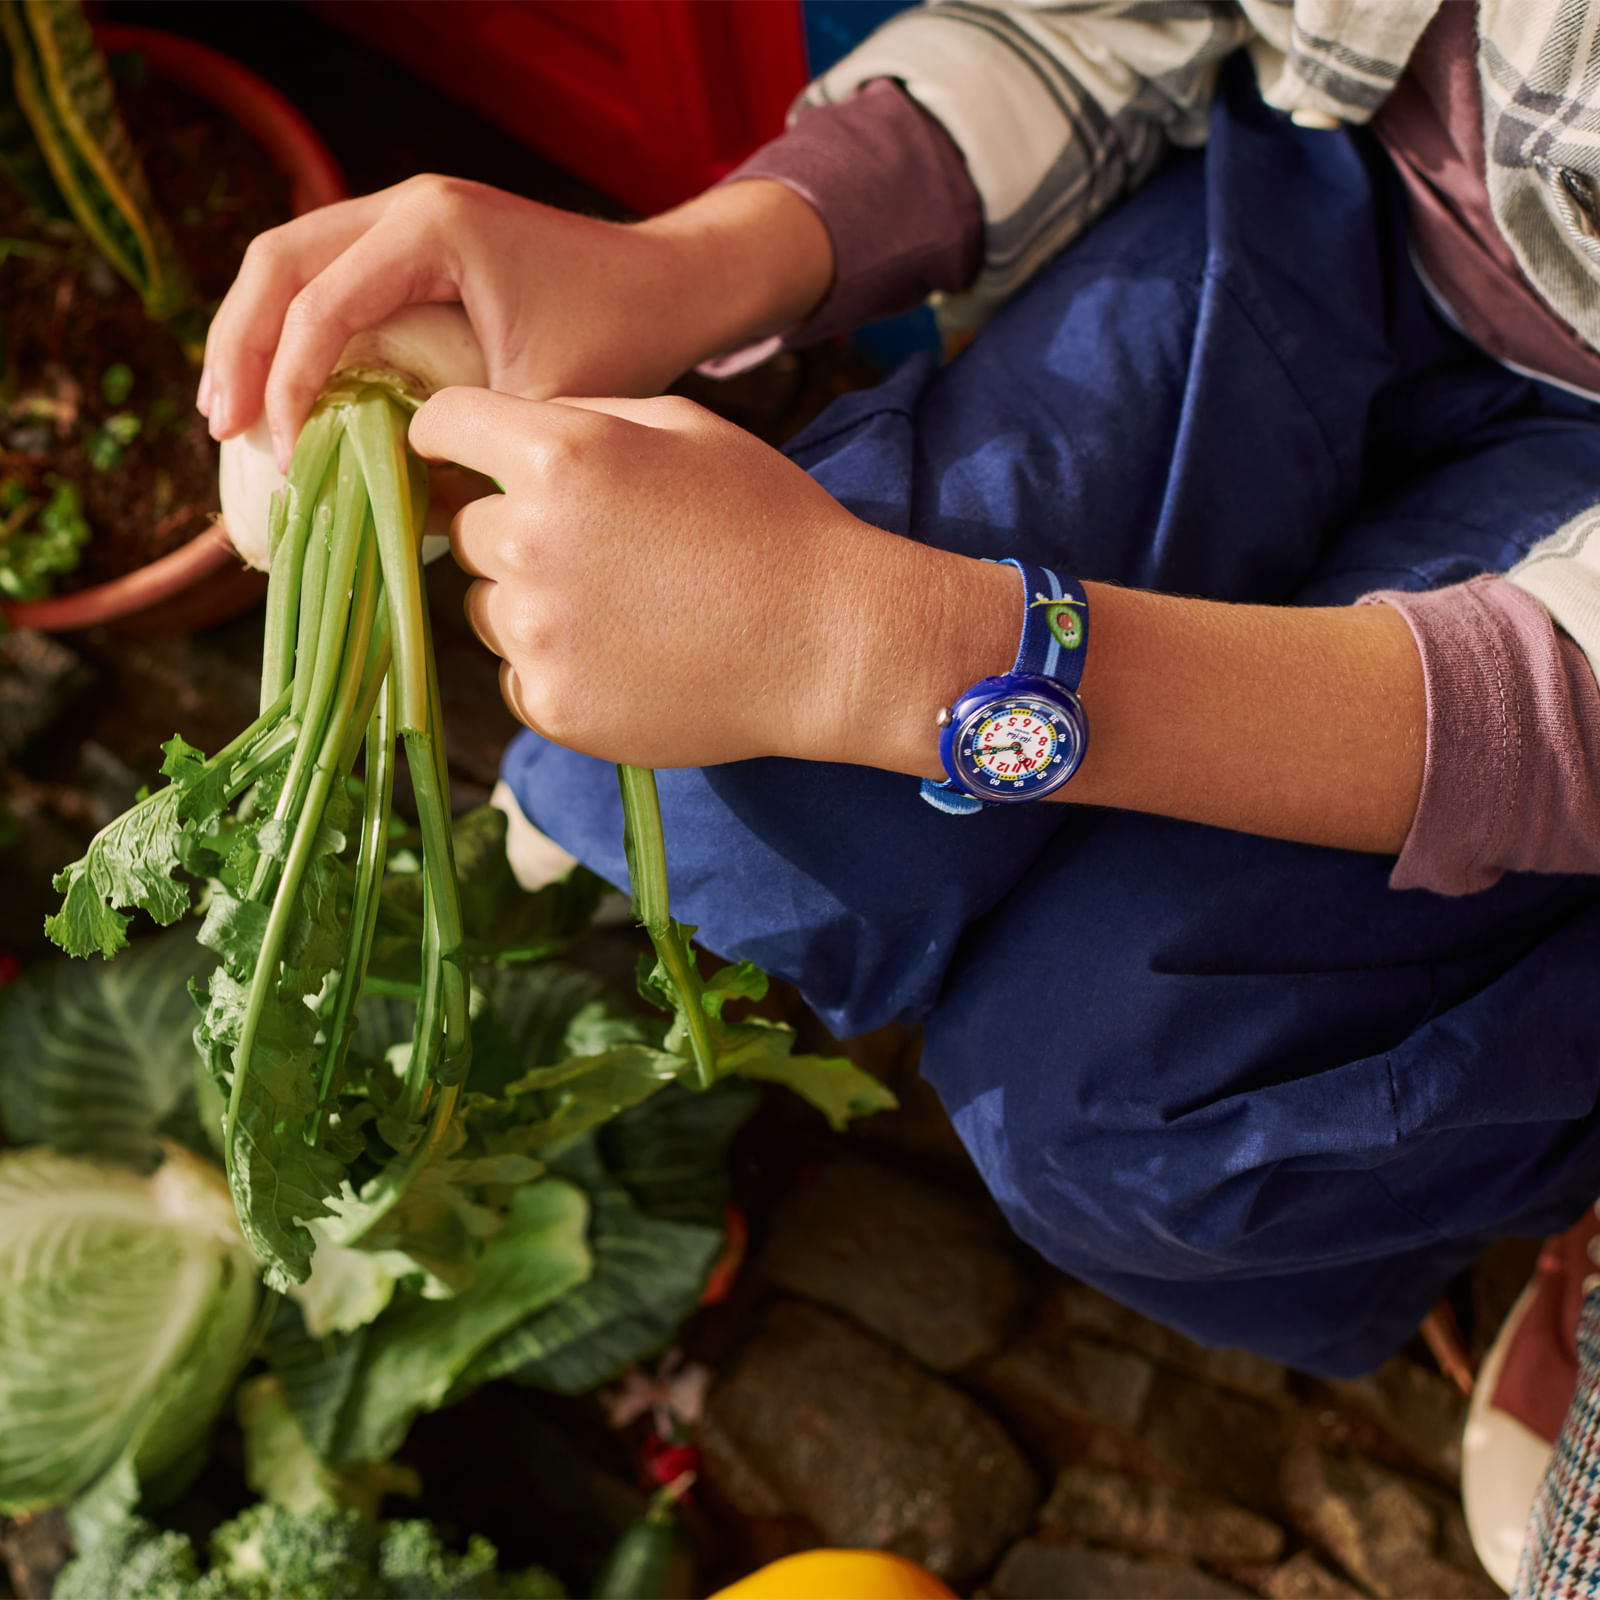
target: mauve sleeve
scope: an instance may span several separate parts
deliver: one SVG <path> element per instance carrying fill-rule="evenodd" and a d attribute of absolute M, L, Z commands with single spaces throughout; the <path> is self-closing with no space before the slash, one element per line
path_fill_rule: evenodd
<path fill-rule="evenodd" d="M 745 369 L 779 349 L 809 344 L 915 306 L 935 292 L 956 292 L 968 286 L 979 264 L 983 223 L 981 207 L 961 154 L 942 126 L 890 80 L 879 78 L 840 103 L 802 107 L 789 130 L 754 153 L 722 182 L 769 178 L 787 185 L 814 207 L 827 227 L 834 249 L 835 279 L 828 295 L 804 325 L 703 364 L 701 370 L 719 376 Z"/>
<path fill-rule="evenodd" d="M 1391 605 L 1404 616 L 1421 654 L 1426 691 L 1427 737 L 1423 784 L 1412 826 L 1391 875 L 1391 886 L 1460 895 L 1488 888 L 1507 870 L 1600 873 L 1600 688 L 1581 648 L 1557 626 L 1537 599 L 1500 577 L 1487 577 L 1422 594 L 1382 590 L 1363 599 Z"/>

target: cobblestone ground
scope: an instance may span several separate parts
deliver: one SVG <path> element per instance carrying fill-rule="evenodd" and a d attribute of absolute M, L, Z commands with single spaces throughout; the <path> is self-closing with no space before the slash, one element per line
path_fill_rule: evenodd
<path fill-rule="evenodd" d="M 1009 1600 L 1033 1597 L 1375 1596 L 1427 1600 L 1500 1594 L 1472 1554 L 1459 1504 L 1460 1441 L 1466 1403 L 1419 1342 L 1359 1381 L 1323 1383 L 1244 1351 L 1206 1350 L 1051 1269 L 1006 1230 L 915 1067 L 916 1039 L 890 1030 L 849 1047 L 896 1088 L 903 1108 L 833 1137 L 778 1100 L 768 1106 L 747 1147 L 759 1243 L 735 1297 L 691 1328 L 690 1349 L 719 1369 L 701 1436 L 715 1511 L 728 1513 L 723 1550 L 731 1572 L 811 1543 L 889 1547 L 928 1563 L 963 1592 Z M 1520 1243 L 1490 1254 L 1464 1289 L 1480 1343 L 1492 1334 L 1532 1260 Z"/>
<path fill-rule="evenodd" d="M 1005 1230 L 915 1066 L 916 1038 L 893 1030 L 851 1043 L 850 1052 L 894 1086 L 903 1107 L 835 1138 L 803 1107 L 775 1095 L 743 1141 L 738 1185 L 752 1222 L 752 1255 L 731 1298 L 690 1325 L 687 1352 L 717 1372 L 703 1431 L 707 1473 L 694 1514 L 710 1587 L 765 1560 L 818 1543 L 890 1547 L 928 1563 L 964 1593 L 997 1597 L 1373 1596 L 1431 1600 L 1499 1594 L 1470 1552 L 1457 1495 L 1463 1400 L 1419 1345 L 1359 1382 L 1322 1384 L 1247 1353 L 1204 1350 L 1045 1267 Z M 205 748 L 224 742 L 255 711 L 258 617 L 190 638 L 12 636 L 0 641 L 0 796 L 19 827 L 0 904 L 0 946 L 26 959 L 45 953 L 39 923 L 54 903 L 48 877 L 155 776 L 159 742 L 177 729 Z M 361 192 L 425 169 L 465 174 L 586 210 L 607 208 L 456 106 L 414 87 L 294 7 L 140 5 L 136 20 L 205 36 L 249 61 L 309 110 Z M 457 806 L 485 799 L 513 722 L 500 705 L 494 666 L 460 621 L 465 579 L 443 562 L 430 573 Z M 728 386 L 692 379 L 694 397 L 776 441 L 872 373 L 843 346 L 781 360 Z M 1462 1302 L 1477 1347 L 1494 1331 L 1532 1262 L 1530 1249 L 1510 1244 L 1481 1263 Z M 21 1594 L 50 1555 L 23 1548 L 50 1532 L 6 1527 L 0 1540 Z M 624 933 L 589 941 L 585 958 L 625 982 L 634 954 Z M 558 1457 L 561 1431 L 530 1410 L 522 1420 Z M 384 110 L 399 89 L 412 109 L 400 127 Z M 630 1490 L 605 1478 L 625 1511 Z"/>

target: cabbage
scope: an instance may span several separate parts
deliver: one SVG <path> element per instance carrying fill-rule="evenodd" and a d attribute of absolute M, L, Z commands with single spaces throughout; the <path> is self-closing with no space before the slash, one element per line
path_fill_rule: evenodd
<path fill-rule="evenodd" d="M 15 1513 L 73 1499 L 111 1471 L 129 1464 L 143 1483 L 197 1455 L 245 1359 L 258 1299 L 258 1269 L 239 1232 L 226 1183 L 214 1167 L 170 1143 L 153 1174 L 62 1155 L 43 1147 L 0 1151 L 0 1512 Z"/>

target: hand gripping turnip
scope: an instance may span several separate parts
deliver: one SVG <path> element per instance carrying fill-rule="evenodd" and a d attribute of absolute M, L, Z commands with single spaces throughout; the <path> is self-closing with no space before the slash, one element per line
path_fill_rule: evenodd
<path fill-rule="evenodd" d="M 162 771 L 172 780 L 96 836 L 84 858 L 56 877 L 65 901 L 46 929 L 70 953 L 112 955 L 125 944 L 131 906 L 171 924 L 190 907 L 176 868 L 211 882 L 200 940 L 222 958 L 200 999 L 206 1008 L 197 1036 L 225 1105 L 222 1146 L 241 1227 L 278 1288 L 307 1278 L 314 1241 L 307 1222 L 347 1243 L 373 1228 L 445 1146 L 470 1057 L 469 998 L 439 695 L 419 557 L 429 472 L 406 447 L 408 415 L 439 385 L 484 377 L 483 363 L 459 307 L 415 307 L 353 342 L 302 431 L 285 477 L 258 435 L 224 447 L 223 514 L 238 544 L 269 567 L 259 718 L 212 758 L 176 737 L 167 743 Z M 373 940 L 387 855 L 396 740 L 403 742 L 421 833 L 422 919 L 411 1045 L 391 1057 L 394 1082 L 341 1098 L 346 1062 Z M 668 916 L 664 854 L 653 773 L 619 768 L 635 906 L 661 956 L 654 992 L 675 997 L 697 1085 L 708 1086 L 716 1071 L 711 1015 L 682 929 Z M 375 1149 L 389 1152 L 377 1173 L 351 1189 L 357 1164 L 370 1171 Z M 360 804 L 350 796 L 361 759 Z"/>
<path fill-rule="evenodd" d="M 392 388 L 412 404 L 419 404 L 443 387 L 488 385 L 487 365 L 468 318 L 458 304 L 435 303 L 406 306 L 348 342 L 336 366 L 333 382 L 370 380 Z M 219 485 L 223 526 L 236 550 L 250 566 L 265 571 L 270 567 L 269 507 L 286 480 L 276 464 L 265 414 L 245 432 L 223 442 L 220 452 Z M 424 531 L 423 558 L 429 562 L 448 550 L 448 525 L 452 508 L 471 496 L 466 484 L 471 475 L 449 466 L 436 470 L 433 486 L 437 492 L 442 478 L 454 492 L 435 496 L 430 502 Z"/>

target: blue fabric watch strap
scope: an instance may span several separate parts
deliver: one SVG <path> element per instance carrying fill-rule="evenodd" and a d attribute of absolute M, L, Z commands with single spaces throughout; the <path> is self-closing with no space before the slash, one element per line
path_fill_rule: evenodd
<path fill-rule="evenodd" d="M 1001 563 L 1015 568 L 1023 579 L 1024 603 L 1022 633 L 1012 672 L 1038 674 L 1060 683 L 1075 692 L 1080 683 L 1088 641 L 1089 616 L 1086 594 L 1078 580 L 1062 578 L 1047 568 L 1009 559 Z"/>
<path fill-rule="evenodd" d="M 1076 579 L 1063 578 L 1048 568 L 1008 558 L 995 564 L 1011 565 L 1020 574 L 1023 586 L 1023 612 L 1019 646 L 1011 672 L 1045 676 L 1076 692 L 1080 682 L 1088 643 L 1089 616 L 1086 592 Z M 955 815 L 967 815 L 984 809 L 984 802 L 947 779 L 940 781 L 926 779 L 921 782 L 921 798 L 936 809 Z"/>

